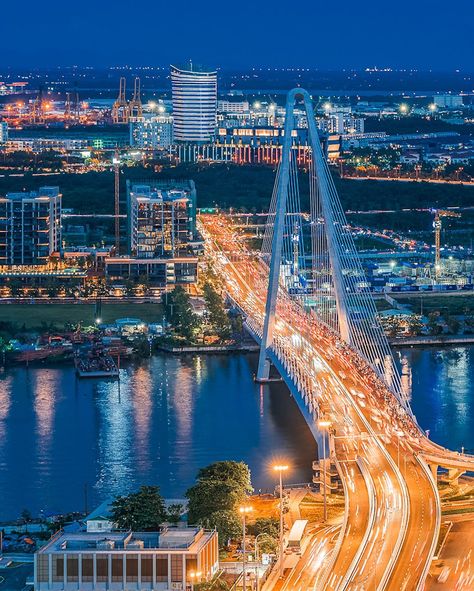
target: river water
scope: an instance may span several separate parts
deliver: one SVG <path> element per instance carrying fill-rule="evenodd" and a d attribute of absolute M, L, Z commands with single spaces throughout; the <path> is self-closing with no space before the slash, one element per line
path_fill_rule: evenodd
<path fill-rule="evenodd" d="M 192 484 L 198 468 L 214 461 L 225 459 L 243 460 L 250 465 L 255 489 L 270 489 L 275 484 L 270 465 L 283 458 L 293 467 L 289 476 L 292 482 L 303 482 L 311 479 L 311 461 L 315 455 L 315 444 L 306 425 L 284 385 L 274 384 L 262 390 L 251 380 L 256 364 L 256 355 L 177 357 L 157 356 L 140 364 L 122 369 L 121 382 L 77 380 L 72 368 L 14 368 L 0 375 L 0 520 L 17 517 L 25 507 L 36 515 L 84 509 L 86 501 L 89 509 L 107 497 L 136 489 L 141 484 L 158 484 L 166 497 L 182 497 L 187 487 Z M 408 349 L 399 352 L 405 379 L 413 393 L 412 405 L 419 422 L 437 442 L 458 449 L 474 450 L 474 346 L 439 350 Z"/>

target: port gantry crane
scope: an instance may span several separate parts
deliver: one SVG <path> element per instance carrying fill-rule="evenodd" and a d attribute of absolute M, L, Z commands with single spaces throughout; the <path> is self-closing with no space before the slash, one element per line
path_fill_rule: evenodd
<path fill-rule="evenodd" d="M 461 217 L 461 214 L 457 212 L 450 210 L 446 210 L 433 208 L 429 210 L 434 216 L 433 224 L 435 235 L 435 277 L 438 278 L 441 271 L 441 267 L 440 263 L 441 259 L 440 251 L 441 247 L 441 237 L 442 221 L 441 221 L 443 217 L 450 217 L 457 218 Z"/>
<path fill-rule="evenodd" d="M 119 85 L 119 94 L 116 100 L 113 105 L 112 110 L 112 119 L 114 124 L 120 124 L 118 123 L 127 124 L 129 121 L 129 106 L 126 99 L 126 81 L 125 77 L 121 77 Z"/>
<path fill-rule="evenodd" d="M 141 82 L 139 77 L 134 78 L 134 91 L 133 96 L 129 104 L 129 117 L 142 117 L 143 111 L 141 100 Z"/>

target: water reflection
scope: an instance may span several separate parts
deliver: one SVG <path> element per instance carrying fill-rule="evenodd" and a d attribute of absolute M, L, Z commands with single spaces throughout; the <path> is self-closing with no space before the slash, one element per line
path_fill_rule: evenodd
<path fill-rule="evenodd" d="M 192 484 L 198 469 L 213 461 L 225 459 L 242 460 L 250 464 L 255 488 L 270 489 L 274 487 L 274 475 L 269 468 L 272 461 L 284 458 L 292 467 L 289 480 L 304 482 L 311 478 L 311 462 L 316 453 L 314 440 L 285 386 L 277 382 L 263 388 L 253 382 L 258 357 L 252 355 L 185 358 L 156 356 L 140 365 L 121 368 L 121 383 L 76 380 L 73 369 L 15 368 L 0 378 L 0 519 L 15 517 L 26 507 L 34 513 L 82 509 L 84 504 L 84 484 L 88 484 L 89 508 L 110 495 L 123 494 L 143 484 L 159 484 L 165 496 L 178 498 Z M 474 393 L 470 387 L 474 379 L 474 346 L 441 351 L 412 349 L 402 350 L 403 378 L 412 394 L 412 406 L 422 427 L 431 430 L 431 437 L 442 444 L 474 451 Z"/>
<path fill-rule="evenodd" d="M 0 378 L 0 446 L 4 441 L 6 434 L 6 421 L 8 417 L 11 405 L 12 389 L 13 377 L 10 375 L 3 376 L 3 374 Z"/>
<path fill-rule="evenodd" d="M 61 375 L 60 370 L 48 370 L 40 372 L 32 372 L 31 377 L 30 386 L 33 397 L 36 420 L 35 431 L 37 435 L 37 449 L 40 454 L 48 453 L 52 435 L 56 404 L 56 397 L 60 391 L 59 386 L 61 379 Z"/>
<path fill-rule="evenodd" d="M 130 387 L 131 377 L 127 374 L 121 375 L 120 394 L 119 400 L 119 386 L 117 382 L 103 382 L 98 385 L 96 391 L 96 400 L 99 416 L 98 448 L 99 452 L 98 462 L 100 469 L 96 487 L 100 490 L 109 490 L 110 495 L 120 494 L 128 489 L 133 473 L 134 460 L 133 445 L 134 432 L 131 412 Z"/>
<path fill-rule="evenodd" d="M 412 407 L 421 426 L 430 431 L 430 437 L 440 444 L 460 450 L 463 445 L 467 450 L 474 451 L 474 392 L 471 386 L 474 378 L 474 347 L 458 347 L 437 350 L 433 348 L 423 349 L 408 349 L 401 351 L 403 375 L 411 376 L 411 388 L 413 392 Z"/>
<path fill-rule="evenodd" d="M 149 442 L 150 428 L 152 421 L 153 400 L 152 399 L 154 384 L 153 375 L 146 367 L 138 367 L 135 372 L 130 384 L 131 389 L 133 393 L 132 400 L 135 422 L 135 441 L 134 445 L 137 467 L 141 474 L 145 474 L 149 468 L 150 454 Z"/>

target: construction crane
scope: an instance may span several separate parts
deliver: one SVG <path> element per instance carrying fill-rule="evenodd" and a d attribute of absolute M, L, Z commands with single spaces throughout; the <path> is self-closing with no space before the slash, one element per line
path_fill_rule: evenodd
<path fill-rule="evenodd" d="M 113 105 L 112 110 L 112 119 L 114 124 L 127 124 L 129 121 L 129 106 L 126 99 L 126 79 L 121 76 L 119 86 L 119 94 L 116 100 Z"/>
<path fill-rule="evenodd" d="M 115 220 L 115 255 L 119 255 L 120 243 L 120 176 L 120 154 L 117 148 L 114 153 L 113 161 L 114 169 L 114 200 L 115 206 L 114 210 Z"/>
<path fill-rule="evenodd" d="M 133 96 L 129 104 L 129 117 L 142 117 L 143 111 L 141 100 L 141 82 L 139 77 L 134 78 L 134 91 Z"/>
<path fill-rule="evenodd" d="M 440 275 L 441 267 L 440 263 L 441 259 L 440 253 L 441 247 L 441 241 L 442 217 L 448 217 L 457 218 L 462 217 L 460 213 L 449 210 L 445 210 L 432 208 L 430 211 L 434 216 L 433 226 L 435 234 L 435 275 L 437 279 Z"/>
<path fill-rule="evenodd" d="M 64 119 L 67 121 L 71 120 L 72 115 L 71 98 L 71 94 L 72 93 L 68 92 L 66 94 L 66 98 L 64 108 Z"/>
<path fill-rule="evenodd" d="M 43 86 L 40 84 L 37 96 L 33 103 L 32 107 L 31 116 L 31 122 L 35 124 L 41 124 L 45 122 L 44 115 L 44 107 Z"/>

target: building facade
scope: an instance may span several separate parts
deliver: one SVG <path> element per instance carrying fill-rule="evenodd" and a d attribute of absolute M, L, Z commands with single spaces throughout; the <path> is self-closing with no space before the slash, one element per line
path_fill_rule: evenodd
<path fill-rule="evenodd" d="M 0 121 L 0 144 L 5 144 L 8 140 L 8 125 L 6 121 Z"/>
<path fill-rule="evenodd" d="M 34 591 L 90 591 L 141 590 L 152 589 L 156 591 L 189 590 L 195 582 L 209 581 L 218 570 L 218 537 L 216 531 L 205 531 L 199 528 L 179 528 L 156 532 L 100 532 L 58 533 L 35 554 L 34 575 Z"/>
<path fill-rule="evenodd" d="M 193 241 L 196 233 L 196 192 L 193 180 L 183 183 L 169 183 L 157 182 L 145 184 L 131 184 L 127 181 L 127 190 L 129 221 L 130 251 L 133 256 L 150 259 L 155 258 L 172 257 L 189 252 L 189 243 Z"/>
<path fill-rule="evenodd" d="M 191 142 L 206 143 L 211 142 L 215 134 L 217 110 L 217 73 L 213 71 L 205 71 L 190 64 L 187 68 L 171 66 L 174 141 L 179 142 Z"/>
<path fill-rule="evenodd" d="M 61 241 L 61 195 L 58 187 L 42 187 L 37 192 L 33 191 L 28 193 L 9 193 L 4 197 L 0 197 L 0 266 L 9 265 L 45 265 L 52 253 L 60 249 Z"/>
<path fill-rule="evenodd" d="M 446 94 L 434 95 L 434 103 L 437 107 L 441 108 L 454 109 L 459 108 L 463 106 L 463 97 L 460 95 Z"/>
<path fill-rule="evenodd" d="M 250 106 L 248 101 L 240 101 L 218 100 L 218 110 L 220 113 L 239 114 L 250 114 Z"/>
<path fill-rule="evenodd" d="M 120 284 L 130 280 L 140 283 L 140 280 L 144 280 L 152 287 L 163 289 L 167 287 L 178 285 L 184 286 L 193 284 L 197 282 L 198 274 L 198 257 L 187 257 L 141 259 L 132 257 L 109 257 L 105 259 L 105 274 L 107 281 L 111 284 Z"/>
<path fill-rule="evenodd" d="M 157 117 L 132 119 L 129 124 L 130 128 L 130 146 L 143 149 L 156 149 L 169 148 L 173 142 L 173 118 L 169 116 L 155 116 Z"/>

